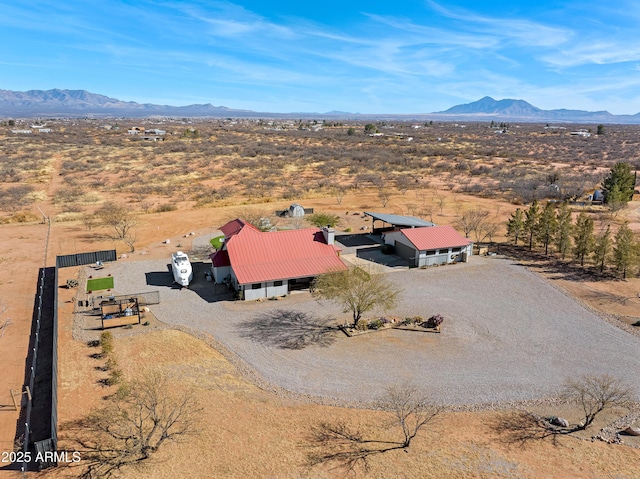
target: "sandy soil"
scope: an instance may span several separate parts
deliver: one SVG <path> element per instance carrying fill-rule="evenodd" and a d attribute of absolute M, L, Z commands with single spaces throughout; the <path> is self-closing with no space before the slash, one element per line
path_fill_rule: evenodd
<path fill-rule="evenodd" d="M 284 402 L 246 383 L 216 352 L 192 339 L 175 333 L 155 333 L 162 344 L 152 349 L 157 355 L 145 362 L 163 363 L 182 370 L 197 363 L 196 377 L 205 384 L 212 381 L 201 397 L 208 408 L 203 439 L 195 443 L 172 445 L 160 454 L 157 464 L 143 474 L 136 473 L 129 477 L 208 477 L 215 471 L 216 477 L 331 477 L 334 473 L 322 469 L 309 472 L 300 467 L 305 455 L 303 444 L 310 424 L 328 417 L 345 419 L 360 424 L 371 434 L 379 434 L 386 419 L 376 412 L 358 411 Z M 417 442 L 414 450 L 381 456 L 376 459 L 370 477 L 387 477 L 403 470 L 405 477 L 515 477 L 635 478 L 640 475 L 638 450 L 568 439 L 565 448 L 539 444 L 526 450 L 508 448 L 498 443 L 487 428 L 493 417 L 489 412 L 449 414 Z M 4 247 L 0 259 L 0 297 L 9 308 L 1 320 L 10 316 L 11 322 L 0 341 L 0 404 L 10 402 L 9 389 L 19 390 L 22 382 L 38 269 L 43 263 L 46 226 L 41 224 L 0 226 L 0 233 Z M 233 216 L 233 207 L 143 214 L 138 232 L 137 251 L 121 261 L 134 261 L 139 258 L 166 258 L 180 241 L 188 251 L 191 244 L 185 233 L 208 234 Z M 80 417 L 101 401 L 105 391 L 97 382 L 103 375 L 89 356 L 96 351 L 71 339 L 69 321 L 60 324 L 60 415 L 62 421 Z M 80 223 L 53 223 L 47 265 L 53 265 L 55 255 L 116 247 L 119 254 L 128 253 L 126 246 L 105 237 L 106 229 L 88 230 Z M 597 309 L 634 313 L 633 302 L 620 302 L 620 296 L 634 297 L 640 285 L 639 279 L 599 282 L 562 282 L 574 294 Z M 334 198 L 305 201 L 305 206 L 338 213 L 344 216 L 344 226 L 355 230 L 368 223 L 351 215 L 343 215 L 348 211 L 381 210 L 375 192 L 363 194 L 348 195 L 339 207 Z M 515 207 L 503 202 L 498 210 L 494 201 L 450 194 L 442 216 L 434 212 L 433 221 L 443 224 L 455 220 L 457 203 L 469 206 L 481 204 L 495 212 L 495 220 L 502 223 Z M 144 362 L 139 360 L 152 340 L 145 336 L 118 339 L 116 347 L 122 356 L 121 364 L 130 360 L 132 368 Z M 0 450 L 13 449 L 17 413 L 0 409 Z M 408 213 L 406 203 L 417 202 L 410 191 L 406 196 L 398 195 L 383 212 Z M 72 298 L 64 295 L 73 293 L 61 290 L 63 311 L 70 312 Z M 265 206 L 275 209 L 285 208 L 289 202 L 275 202 Z M 187 354 L 190 350 L 199 351 L 200 357 Z M 63 271 L 63 275 L 73 276 L 74 270 Z M 164 239 L 171 239 L 171 246 L 162 244 Z M 0 477 L 10 476 L 0 470 Z M 186 352 L 179 356 L 174 350 Z"/>

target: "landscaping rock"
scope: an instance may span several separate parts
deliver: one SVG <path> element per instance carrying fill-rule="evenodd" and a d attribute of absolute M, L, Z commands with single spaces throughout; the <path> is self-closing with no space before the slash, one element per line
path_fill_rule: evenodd
<path fill-rule="evenodd" d="M 552 417 L 550 421 L 551 424 L 560 427 L 569 427 L 569 421 L 561 417 Z"/>

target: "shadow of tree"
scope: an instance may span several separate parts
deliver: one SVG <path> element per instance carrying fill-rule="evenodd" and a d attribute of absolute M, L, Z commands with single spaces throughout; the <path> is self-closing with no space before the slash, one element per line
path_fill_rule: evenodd
<path fill-rule="evenodd" d="M 319 318 L 304 312 L 289 310 L 277 309 L 277 310 L 261 313 L 239 324 L 238 328 L 240 336 L 261 343 L 283 349 L 301 349 L 313 345 L 326 347 L 334 342 L 337 329 L 333 324 L 334 317 Z"/>
<path fill-rule="evenodd" d="M 308 441 L 313 450 L 307 456 L 307 465 L 311 467 L 322 464 L 334 464 L 338 468 L 344 469 L 347 473 L 354 472 L 359 468 L 368 471 L 368 459 L 376 455 L 407 448 L 406 444 L 401 441 L 389 441 L 370 439 L 365 439 L 360 431 L 350 428 L 347 424 L 340 422 L 333 424 L 323 422 L 311 428 Z"/>

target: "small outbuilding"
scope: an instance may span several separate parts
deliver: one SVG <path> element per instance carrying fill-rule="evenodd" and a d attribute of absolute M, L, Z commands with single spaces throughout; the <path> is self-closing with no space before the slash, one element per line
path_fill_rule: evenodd
<path fill-rule="evenodd" d="M 411 266 L 422 267 L 459 262 L 467 262 L 472 253 L 473 242 L 459 234 L 452 226 L 438 226 L 411 228 L 384 233 L 384 243 L 394 246 L 396 255 L 409 260 Z"/>
<path fill-rule="evenodd" d="M 279 210 L 275 212 L 276 216 L 283 217 L 303 217 L 307 214 L 314 214 L 314 208 L 306 208 L 296 203 L 292 203 L 288 209 L 284 210 Z"/>

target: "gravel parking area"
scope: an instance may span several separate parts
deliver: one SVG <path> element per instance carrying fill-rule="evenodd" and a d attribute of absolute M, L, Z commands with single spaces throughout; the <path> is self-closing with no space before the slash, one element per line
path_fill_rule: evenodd
<path fill-rule="evenodd" d="M 294 392 L 343 401 L 366 401 L 377 397 L 387 385 L 408 381 L 419 385 L 436 402 L 453 405 L 538 399 L 553 394 L 566 377 L 589 373 L 610 373 L 640 388 L 640 339 L 610 324 L 525 268 L 507 259 L 474 257 L 469 263 L 423 270 L 413 269 L 388 273 L 388 277 L 404 289 L 400 305 L 392 314 L 398 316 L 442 314 L 445 318 L 442 334 L 388 330 L 351 338 L 323 329 L 325 317 L 349 318 L 331 303 L 314 301 L 307 293 L 292 294 L 284 300 L 246 303 L 229 301 L 229 295 L 214 296 L 214 286 L 204 278 L 205 263 L 194 263 L 194 282 L 191 290 L 172 287 L 167 261 L 123 261 L 108 266 L 114 276 L 116 290 L 120 295 L 159 289 L 162 303 L 151 308 L 160 321 L 207 332 L 236 354 L 266 381 Z M 288 336 L 298 334 L 311 338 L 296 349 L 288 346 Z M 281 317 L 273 329 L 264 327 L 265 323 Z M 311 323 L 301 328 L 301 321 Z"/>

